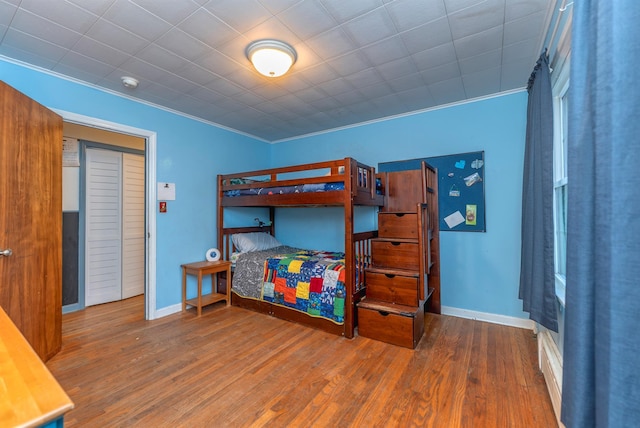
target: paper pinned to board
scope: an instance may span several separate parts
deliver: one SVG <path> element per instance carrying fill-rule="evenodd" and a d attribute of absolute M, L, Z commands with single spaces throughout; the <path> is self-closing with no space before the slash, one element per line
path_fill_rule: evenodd
<path fill-rule="evenodd" d="M 444 218 L 444 220 L 449 228 L 453 228 L 462 223 L 466 221 L 464 217 L 461 213 L 460 211 L 457 211 Z"/>

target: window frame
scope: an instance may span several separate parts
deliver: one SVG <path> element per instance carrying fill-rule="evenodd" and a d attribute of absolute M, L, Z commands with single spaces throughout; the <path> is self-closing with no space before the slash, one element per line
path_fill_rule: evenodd
<path fill-rule="evenodd" d="M 569 89 L 570 85 L 569 76 L 569 67 L 570 61 L 568 58 L 557 71 L 557 77 L 552 86 L 554 117 L 554 136 L 553 153 L 554 163 L 553 167 L 554 173 L 553 204 L 554 226 L 554 259 L 555 289 L 557 298 L 561 305 L 565 307 L 566 281 L 566 273 L 558 271 L 561 262 L 566 270 L 566 229 L 565 234 L 564 251 L 559 251 L 558 232 L 559 216 L 563 214 L 558 211 L 558 205 L 557 196 L 558 190 L 564 186 L 566 191 L 568 183 L 567 170 L 568 114 Z M 567 225 L 566 210 L 564 210 L 564 224 Z M 564 256 L 565 260 L 561 261 L 559 258 Z"/>

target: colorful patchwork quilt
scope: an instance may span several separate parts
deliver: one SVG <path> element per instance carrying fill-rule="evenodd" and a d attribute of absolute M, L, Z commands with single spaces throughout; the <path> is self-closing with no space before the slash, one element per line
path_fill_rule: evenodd
<path fill-rule="evenodd" d="M 268 258 L 264 263 L 264 273 L 261 297 L 263 300 L 305 312 L 310 315 L 326 318 L 340 324 L 344 323 L 345 289 L 345 266 L 344 253 L 302 250 L 294 253 L 278 255 Z"/>

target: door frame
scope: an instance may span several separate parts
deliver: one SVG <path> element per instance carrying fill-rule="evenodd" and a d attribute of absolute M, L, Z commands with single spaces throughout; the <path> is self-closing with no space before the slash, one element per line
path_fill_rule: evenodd
<path fill-rule="evenodd" d="M 156 303 L 156 250 L 157 246 L 156 231 L 157 222 L 155 208 L 156 195 L 157 157 L 157 132 L 116 123 L 57 109 L 50 109 L 62 116 L 63 121 L 76 124 L 130 135 L 146 139 L 145 150 L 145 184 L 146 188 L 145 219 L 146 232 L 145 237 L 145 319 L 152 320 L 157 318 Z"/>

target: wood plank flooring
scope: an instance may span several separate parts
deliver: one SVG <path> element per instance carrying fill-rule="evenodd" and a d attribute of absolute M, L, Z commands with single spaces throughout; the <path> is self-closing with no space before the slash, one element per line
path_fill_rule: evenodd
<path fill-rule="evenodd" d="M 453 317 L 426 314 L 426 334 L 415 351 L 360 337 L 350 340 L 239 308 L 216 304 L 204 309 L 202 318 L 196 318 L 193 311 L 176 314 L 153 321 L 145 321 L 142 296 L 119 302 L 97 306 L 63 316 L 63 350 L 46 364 L 77 406 L 65 416 L 65 426 L 74 427 L 447 427 L 557 427 L 556 421 L 542 374 L 538 369 L 535 337 L 531 331 Z"/>

